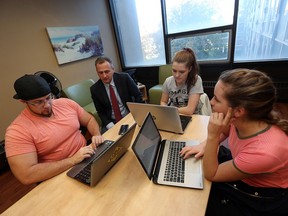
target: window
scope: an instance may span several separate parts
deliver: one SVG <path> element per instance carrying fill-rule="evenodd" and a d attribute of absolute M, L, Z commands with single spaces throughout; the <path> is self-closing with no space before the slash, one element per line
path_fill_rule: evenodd
<path fill-rule="evenodd" d="M 212 63 L 216 61 L 229 61 L 231 44 L 231 30 L 233 22 L 234 8 L 234 0 L 200 0 L 196 1 L 178 0 L 179 1 L 171 0 L 166 0 L 166 15 L 169 46 L 169 60 L 171 61 L 176 52 L 180 50 L 184 47 L 188 47 L 194 50 L 196 57 L 199 62 L 205 62 Z M 221 31 L 216 32 L 209 29 L 216 28 L 221 26 Z M 181 33 L 180 37 L 174 33 Z M 228 28 L 223 28 L 223 26 L 231 26 Z M 202 33 L 196 33 L 200 30 Z"/>
<path fill-rule="evenodd" d="M 110 6 L 118 44 L 120 49 L 120 57 L 123 67 L 133 67 L 159 65 L 169 63 L 176 52 L 184 47 L 189 47 L 194 50 L 200 64 L 213 63 L 229 63 L 238 62 L 283 60 L 288 59 L 288 0 L 174 0 L 110 0 Z"/>
<path fill-rule="evenodd" d="M 113 19 L 114 24 L 117 34 L 117 41 L 120 48 L 120 52 L 122 52 L 123 64 L 127 67 L 157 65 L 166 64 L 162 21 L 161 8 L 161 2 L 153 0 L 111 0 L 110 5 L 112 9 Z"/>
<path fill-rule="evenodd" d="M 168 34 L 193 31 L 196 30 L 205 29 L 222 26 L 231 25 L 233 24 L 234 6 L 234 0 L 186 0 L 166 0 L 166 1 L 167 30 Z"/>
<path fill-rule="evenodd" d="M 226 62 L 229 61 L 229 56 L 230 50 L 228 49 L 232 46 L 229 45 L 231 40 L 230 39 L 231 32 L 227 31 L 222 32 L 209 32 L 209 33 L 182 37 L 170 39 L 170 59 L 171 61 L 176 52 L 180 50 L 184 47 L 189 47 L 195 52 L 196 58 L 199 62 L 208 62 L 222 61 Z"/>
<path fill-rule="evenodd" d="M 288 8 L 287 0 L 268 0 L 264 1 L 256 0 L 240 0 L 239 4 L 238 21 L 236 34 L 235 61 L 252 61 L 271 60 L 288 59 L 288 42 L 287 40 Z"/>

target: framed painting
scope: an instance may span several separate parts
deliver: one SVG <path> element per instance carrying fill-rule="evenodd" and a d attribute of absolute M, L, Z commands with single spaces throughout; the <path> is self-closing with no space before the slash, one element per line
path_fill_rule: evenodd
<path fill-rule="evenodd" d="M 103 55 L 104 51 L 99 29 L 99 26 L 79 26 L 77 27 L 47 27 L 46 29 L 54 52 L 59 65 L 79 60 L 89 58 L 95 56 L 99 56 Z"/>

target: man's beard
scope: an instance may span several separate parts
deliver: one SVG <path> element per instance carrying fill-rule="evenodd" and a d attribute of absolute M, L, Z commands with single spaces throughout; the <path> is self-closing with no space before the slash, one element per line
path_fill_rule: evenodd
<path fill-rule="evenodd" d="M 30 111 L 31 112 L 35 115 L 45 117 L 51 117 L 53 113 L 52 108 L 52 106 L 49 110 L 48 108 L 48 111 L 39 113 L 35 112 L 29 107 L 28 107 Z"/>
<path fill-rule="evenodd" d="M 47 113 L 43 113 L 40 115 L 47 117 L 51 117 L 53 113 L 52 110 L 52 109 L 48 112 L 50 113 L 45 114 Z"/>
<path fill-rule="evenodd" d="M 45 117 L 51 117 L 53 113 L 52 108 L 51 106 L 48 110 L 43 110 L 45 111 L 40 114 L 41 115 Z"/>

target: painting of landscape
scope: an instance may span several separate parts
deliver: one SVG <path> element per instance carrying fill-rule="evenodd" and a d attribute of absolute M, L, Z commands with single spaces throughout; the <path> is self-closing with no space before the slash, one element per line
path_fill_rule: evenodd
<path fill-rule="evenodd" d="M 59 65 L 74 61 L 92 57 L 95 56 L 99 56 L 103 55 L 104 49 L 103 51 L 103 46 L 100 34 L 99 27 L 97 26 L 79 26 L 77 27 L 47 27 L 47 32 Z"/>

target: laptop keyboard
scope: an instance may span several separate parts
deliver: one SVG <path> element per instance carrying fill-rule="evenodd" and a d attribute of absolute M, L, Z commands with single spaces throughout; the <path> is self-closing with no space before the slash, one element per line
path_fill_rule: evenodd
<path fill-rule="evenodd" d="M 94 159 L 98 152 L 102 152 L 114 143 L 114 141 L 110 140 L 105 140 L 104 143 L 97 148 L 96 153 L 95 155 L 89 158 L 83 160 L 85 161 L 82 162 L 86 162 L 86 160 L 88 164 L 75 176 L 75 180 L 76 179 L 86 184 L 90 184 L 91 180 L 91 164 L 92 164 Z"/>
<path fill-rule="evenodd" d="M 184 146 L 185 146 L 185 142 L 171 141 L 168 153 L 168 157 L 167 159 L 165 172 L 164 177 L 164 181 L 175 182 L 184 183 L 185 169 L 185 162 L 181 156 L 180 157 L 179 153 Z"/>
<path fill-rule="evenodd" d="M 74 177 L 78 180 L 86 184 L 90 184 L 91 180 L 91 164 L 89 164 L 85 167 L 81 171 Z"/>

